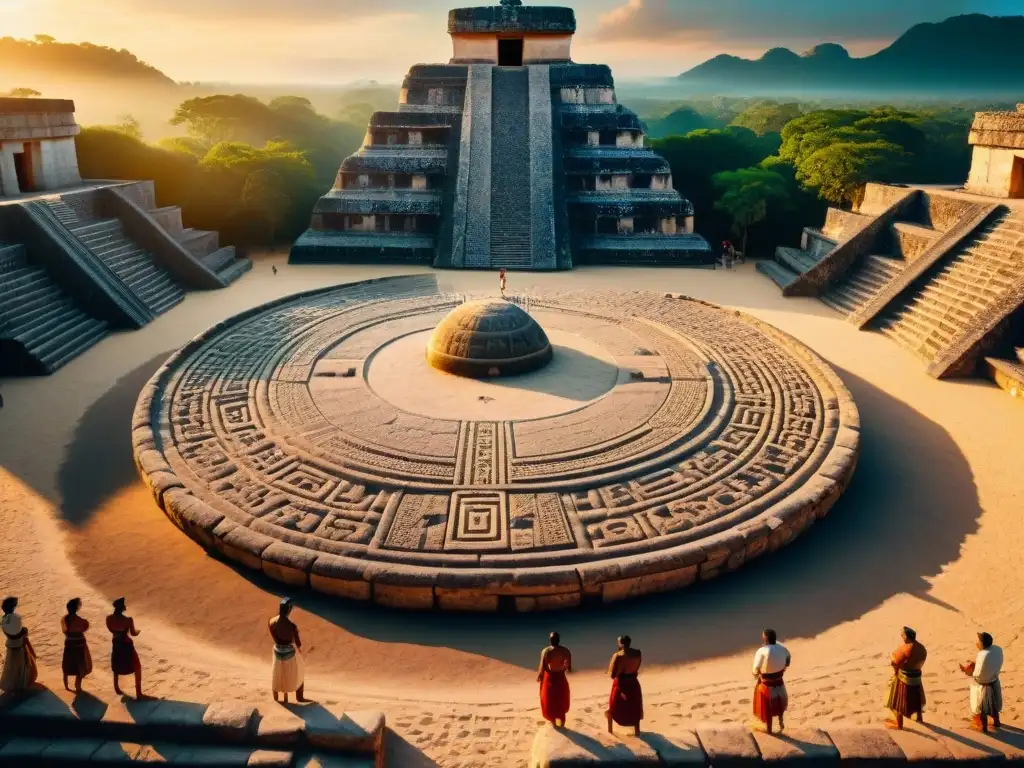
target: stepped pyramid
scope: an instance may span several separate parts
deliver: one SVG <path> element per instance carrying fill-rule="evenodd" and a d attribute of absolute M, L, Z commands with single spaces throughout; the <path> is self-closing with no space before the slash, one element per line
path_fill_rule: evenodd
<path fill-rule="evenodd" d="M 502 5 L 451 10 L 447 24 L 455 52 L 448 65 L 415 65 L 404 80 L 398 111 L 373 114 L 362 149 L 342 162 L 334 187 L 316 203 L 310 227 L 292 247 L 291 262 L 366 262 L 421 263 L 450 268 L 554 270 L 589 263 L 709 265 L 715 260 L 706 240 L 693 232 L 693 206 L 674 190 L 668 162 L 644 146 L 645 127 L 636 114 L 617 103 L 611 70 L 606 66 L 574 64 L 570 55 L 577 22 L 572 8 L 523 5 L 507 0 Z"/>

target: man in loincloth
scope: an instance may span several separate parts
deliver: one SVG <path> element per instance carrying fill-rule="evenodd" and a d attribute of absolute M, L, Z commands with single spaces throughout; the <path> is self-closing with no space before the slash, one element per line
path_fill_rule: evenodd
<path fill-rule="evenodd" d="M 1003 663 L 1003 649 L 994 645 L 992 636 L 986 632 L 978 633 L 976 646 L 978 650 L 976 659 L 960 666 L 961 671 L 973 678 L 970 688 L 970 707 L 972 718 L 971 728 L 987 733 L 989 716 L 993 721 L 993 727 L 997 729 L 1001 727 L 1000 714 L 1002 707 L 1002 691 L 999 677 Z"/>
<path fill-rule="evenodd" d="M 766 727 L 767 733 L 772 733 L 772 719 L 778 717 L 780 733 L 784 730 L 784 714 L 788 706 L 788 695 L 783 678 L 791 662 L 791 656 L 787 649 L 777 642 L 777 635 L 774 629 L 765 629 L 762 634 L 762 646 L 756 651 L 753 662 L 753 673 L 757 680 L 753 697 L 753 713 Z"/>
<path fill-rule="evenodd" d="M 133 619 L 125 615 L 126 607 L 125 597 L 113 601 L 113 613 L 106 618 L 106 625 L 112 636 L 111 662 L 114 690 L 117 695 L 124 695 L 119 685 L 119 676 L 134 675 L 136 699 L 144 698 L 141 690 L 142 672 L 140 659 L 134 645 L 133 638 L 138 636 L 142 631 L 136 629 Z"/>
<path fill-rule="evenodd" d="M 500 290 L 501 296 L 505 296 L 507 285 L 507 281 L 506 272 L 505 268 L 501 268 L 499 272 L 499 280 Z"/>
<path fill-rule="evenodd" d="M 278 695 L 283 693 L 283 702 L 287 704 L 289 693 L 295 692 L 297 702 L 309 701 L 304 697 L 304 665 L 301 653 L 301 641 L 297 627 L 290 619 L 292 608 L 291 598 L 284 598 L 281 602 L 278 615 L 269 619 L 269 630 L 275 644 L 273 654 L 272 677 L 272 688 L 274 700 L 278 702 Z"/>
<path fill-rule="evenodd" d="M 640 724 L 643 718 L 643 703 L 642 690 L 638 680 L 638 672 L 642 662 L 642 655 L 640 651 L 631 647 L 631 638 L 627 636 L 618 637 L 618 651 L 612 656 L 609 666 L 609 675 L 613 680 L 609 700 L 609 707 L 606 713 L 609 734 L 613 732 L 613 722 L 625 727 L 632 727 L 635 735 L 640 736 Z"/>
<path fill-rule="evenodd" d="M 553 631 L 549 637 L 549 646 L 542 651 L 538 673 L 538 681 L 540 685 L 540 700 L 542 716 L 557 728 L 564 727 L 566 716 L 570 706 L 570 689 L 566 675 L 572 671 L 572 659 L 570 650 L 560 644 L 560 634 Z"/>
<path fill-rule="evenodd" d="M 891 655 L 891 664 L 894 672 L 885 706 L 893 712 L 894 719 L 886 721 L 886 727 L 892 729 L 903 729 L 904 717 L 915 717 L 919 723 L 923 723 L 923 711 L 926 701 L 922 680 L 921 670 L 927 657 L 927 652 L 924 646 L 916 640 L 916 631 L 908 627 L 904 627 L 901 634 L 903 642 Z"/>

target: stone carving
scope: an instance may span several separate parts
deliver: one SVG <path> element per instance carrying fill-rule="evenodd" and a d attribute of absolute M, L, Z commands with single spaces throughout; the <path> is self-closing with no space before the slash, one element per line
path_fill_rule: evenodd
<path fill-rule="evenodd" d="M 530 303 L 549 329 L 613 344 L 608 356 L 620 369 L 614 389 L 590 402 L 567 401 L 563 412 L 541 418 L 460 422 L 406 413 L 380 398 L 366 383 L 378 349 L 400 336 L 421 331 L 463 301 L 453 296 L 402 297 L 403 282 L 383 280 L 296 297 L 246 314 L 200 336 L 173 357 L 144 390 L 134 424 L 138 464 L 170 518 L 193 538 L 253 567 L 274 538 L 305 551 L 303 570 L 325 591 L 330 578 L 366 580 L 368 590 L 334 589 L 391 604 L 495 607 L 503 594 L 523 610 L 577 604 L 583 597 L 612 600 L 710 578 L 787 542 L 831 508 L 853 473 L 859 444 L 857 408 L 836 375 L 810 351 L 764 323 L 702 303 L 646 293 L 586 292 L 535 296 Z M 360 372 L 352 377 L 324 377 L 338 364 Z M 639 366 L 651 374 L 640 381 L 629 375 Z M 427 365 L 414 354 L 408 365 Z"/>

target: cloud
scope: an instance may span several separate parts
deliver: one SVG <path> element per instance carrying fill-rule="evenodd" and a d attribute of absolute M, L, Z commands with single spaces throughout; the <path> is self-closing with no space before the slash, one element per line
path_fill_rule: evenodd
<path fill-rule="evenodd" d="M 700 40 L 736 41 L 740 46 L 753 40 L 773 40 L 767 48 L 791 40 L 817 40 L 856 41 L 868 39 L 893 39 L 913 25 L 925 21 L 938 21 L 953 15 L 977 12 L 997 12 L 1003 8 L 999 0 L 863 0 L 831 3 L 817 0 L 625 0 L 622 4 L 601 16 L 596 32 L 598 39 L 610 41 L 646 41 L 663 44 L 684 43 Z"/>
<path fill-rule="evenodd" d="M 372 17 L 417 14 L 425 10 L 433 11 L 440 7 L 440 0 L 308 0 L 112 0 L 107 0 L 108 4 L 117 6 L 125 11 L 154 16 L 200 21 L 235 22 L 241 26 L 253 22 L 271 21 L 292 26 L 306 26 L 350 20 L 354 21 Z"/>

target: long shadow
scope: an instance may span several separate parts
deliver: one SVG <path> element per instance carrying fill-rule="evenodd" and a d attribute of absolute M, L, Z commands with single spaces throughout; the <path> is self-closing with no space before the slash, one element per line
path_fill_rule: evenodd
<path fill-rule="evenodd" d="M 580 350 L 554 344 L 552 362 L 537 372 L 488 380 L 488 384 L 499 388 L 543 393 L 583 402 L 589 401 L 612 388 L 618 376 L 618 367 Z"/>
<path fill-rule="evenodd" d="M 107 498 L 139 480 L 135 466 L 131 432 L 131 419 L 141 389 L 168 358 L 170 352 L 164 352 L 126 374 L 88 408 L 76 428 L 71 442 L 67 447 L 58 475 L 58 486 L 61 497 L 61 513 L 64 520 L 74 526 L 83 525 Z"/>
<path fill-rule="evenodd" d="M 736 573 L 674 593 L 620 604 L 548 614 L 415 614 L 337 600 L 308 591 L 294 590 L 240 567 L 235 571 L 272 595 L 291 594 L 303 608 L 352 633 L 376 641 L 452 648 L 528 668 L 536 664 L 536 647 L 555 628 L 572 647 L 578 669 L 599 668 L 607 661 L 617 635 L 629 633 L 651 663 L 674 665 L 737 652 L 757 644 L 760 626 L 775 626 L 784 637 L 812 637 L 840 623 L 856 619 L 899 592 L 932 601 L 928 580 L 957 558 L 964 538 L 976 531 L 980 509 L 972 473 L 961 451 L 945 430 L 903 402 L 850 373 L 839 371 L 860 407 L 863 430 L 860 463 L 850 487 L 828 516 L 787 548 L 749 564 Z M 127 424 L 141 386 L 165 357 L 161 355 L 122 379 L 85 414 L 60 473 L 67 520 L 80 525 L 100 501 L 136 479 Z"/>
<path fill-rule="evenodd" d="M 839 371 L 860 407 L 863 428 L 860 462 L 850 487 L 831 512 L 789 547 L 752 563 L 733 574 L 677 592 L 610 606 L 551 614 L 418 616 L 344 605 L 309 593 L 299 597 L 303 607 L 354 633 L 385 642 L 402 642 L 451 647 L 531 668 L 536 663 L 534 646 L 556 627 L 573 649 L 578 668 L 600 667 L 607 660 L 617 635 L 629 632 L 653 663 L 681 663 L 724 655 L 756 645 L 761 626 L 776 626 L 786 637 L 812 637 L 836 625 L 862 616 L 895 594 L 907 592 L 931 603 L 929 579 L 958 557 L 963 540 L 976 531 L 981 511 L 971 469 L 958 447 L 945 430 L 909 406 L 849 372 Z"/>

